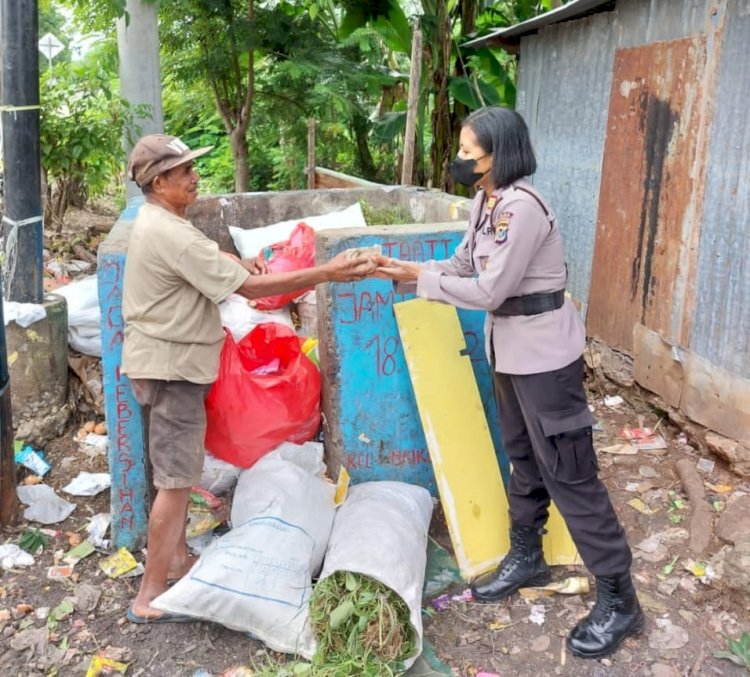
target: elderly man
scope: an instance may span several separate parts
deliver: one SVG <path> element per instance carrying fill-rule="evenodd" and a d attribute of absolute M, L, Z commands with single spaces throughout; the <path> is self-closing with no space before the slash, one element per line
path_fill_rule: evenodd
<path fill-rule="evenodd" d="M 155 134 L 141 138 L 130 155 L 129 175 L 141 188 L 147 200 L 137 215 L 132 231 L 124 276 L 123 315 L 125 326 L 122 371 L 130 378 L 135 398 L 142 405 L 148 425 L 148 452 L 154 486 L 158 490 L 150 512 L 148 531 L 148 555 L 140 589 L 127 615 L 135 623 L 178 622 L 190 619 L 161 612 L 151 607 L 151 602 L 167 589 L 168 581 L 182 577 L 193 564 L 186 547 L 185 528 L 190 489 L 201 478 L 206 420 L 204 401 L 217 374 L 224 335 L 217 305 L 234 292 L 249 299 L 288 292 L 326 282 L 347 282 L 361 279 L 374 272 L 376 265 L 370 258 L 349 258 L 343 253 L 322 266 L 289 273 L 267 273 L 264 264 L 252 260 L 236 261 L 221 253 L 216 243 L 195 228 L 187 218 L 188 207 L 197 200 L 198 179 L 192 161 L 212 148 L 192 150 L 177 137 Z"/>

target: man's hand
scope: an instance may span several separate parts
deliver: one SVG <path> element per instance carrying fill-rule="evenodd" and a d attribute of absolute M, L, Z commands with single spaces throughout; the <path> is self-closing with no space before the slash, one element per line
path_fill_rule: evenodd
<path fill-rule="evenodd" d="M 421 264 L 380 256 L 376 258 L 377 268 L 375 277 L 403 282 L 411 282 L 417 280 L 421 269 Z"/>
<path fill-rule="evenodd" d="M 361 280 L 373 276 L 376 271 L 377 265 L 375 258 L 370 256 L 356 257 L 352 257 L 349 252 L 342 252 L 321 267 L 326 273 L 329 282 L 348 282 Z"/>
<path fill-rule="evenodd" d="M 265 259 L 261 257 L 257 257 L 253 258 L 245 259 L 240 260 L 240 264 L 252 275 L 262 275 L 269 272 L 267 266 Z"/>

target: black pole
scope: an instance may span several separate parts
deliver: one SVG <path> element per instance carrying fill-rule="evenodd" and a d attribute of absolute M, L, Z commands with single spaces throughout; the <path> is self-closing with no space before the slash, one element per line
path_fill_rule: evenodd
<path fill-rule="evenodd" d="M 6 279 L 8 300 L 41 304 L 43 297 L 43 235 L 41 190 L 38 25 L 38 0 L 1 0 L 0 13 L 1 102 L 3 138 L 5 212 L 2 231 L 4 238 L 6 258 L 13 255 L 8 250 L 15 236 L 15 270 L 12 279 Z"/>
<path fill-rule="evenodd" d="M 2 281 L 0 278 L 0 526 L 5 526 L 15 521 L 17 505 L 16 484 L 16 473 L 14 453 L 9 373 L 8 368 L 6 339 L 2 298 Z"/>

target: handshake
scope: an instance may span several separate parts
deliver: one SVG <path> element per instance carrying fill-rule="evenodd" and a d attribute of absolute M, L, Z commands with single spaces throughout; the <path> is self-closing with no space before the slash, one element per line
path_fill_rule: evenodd
<path fill-rule="evenodd" d="M 417 280 L 420 268 L 419 264 L 399 260 L 383 256 L 378 245 L 372 247 L 349 249 L 342 252 L 321 267 L 330 274 L 330 281 L 341 282 L 348 282 L 371 278 L 384 279 L 405 282 Z"/>

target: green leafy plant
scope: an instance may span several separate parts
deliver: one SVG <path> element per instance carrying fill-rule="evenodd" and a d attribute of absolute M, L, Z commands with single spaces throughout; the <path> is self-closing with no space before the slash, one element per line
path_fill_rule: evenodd
<path fill-rule="evenodd" d="M 35 554 L 41 549 L 49 545 L 50 539 L 48 536 L 36 528 L 28 528 L 23 533 L 19 542 L 19 547 L 23 550 L 31 554 Z"/>
<path fill-rule="evenodd" d="M 401 669 L 404 660 L 414 655 L 416 648 L 415 634 L 410 622 L 409 609 L 402 599 L 387 587 L 371 578 L 348 572 L 337 572 L 316 585 L 310 605 L 312 626 L 318 640 L 318 650 L 312 662 L 312 674 L 328 677 L 342 677 L 353 674 L 372 677 L 397 674 Z"/>
<path fill-rule="evenodd" d="M 725 636 L 729 650 L 718 651 L 714 653 L 714 657 L 726 659 L 749 670 L 750 670 L 750 634 L 746 632 L 737 640 Z"/>
<path fill-rule="evenodd" d="M 102 194 L 116 179 L 124 162 L 122 143 L 123 129 L 132 127 L 134 116 L 144 118 L 149 115 L 145 106 L 130 107 L 119 97 L 112 83 L 116 68 L 116 52 L 112 51 L 114 45 L 104 44 L 89 54 L 84 62 L 58 64 L 44 73 L 40 84 L 42 105 L 40 139 L 42 165 L 46 185 L 45 220 L 56 224 L 59 233 L 68 205 L 82 206 L 87 199 Z"/>

